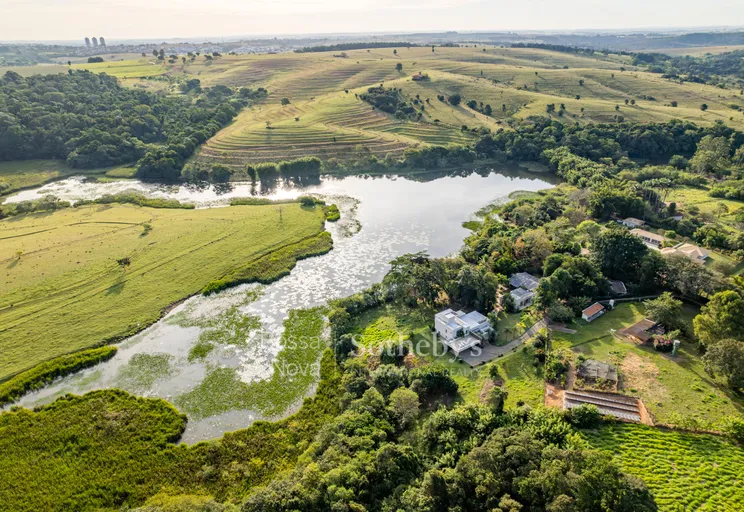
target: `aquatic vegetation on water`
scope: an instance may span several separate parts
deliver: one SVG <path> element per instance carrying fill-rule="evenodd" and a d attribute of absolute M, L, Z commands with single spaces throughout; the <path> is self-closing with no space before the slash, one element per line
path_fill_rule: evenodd
<path fill-rule="evenodd" d="M 212 352 L 215 347 L 211 342 L 204 340 L 200 339 L 190 350 L 188 356 L 188 361 L 191 362 L 202 360 L 208 356 Z"/>
<path fill-rule="evenodd" d="M 119 371 L 117 378 L 119 385 L 123 388 L 133 392 L 144 392 L 150 389 L 157 380 L 171 375 L 171 360 L 174 358 L 168 354 L 158 354 L 138 353 L 133 355 L 128 364 L 122 367 Z"/>
<path fill-rule="evenodd" d="M 254 287 L 237 293 L 227 294 L 223 300 L 233 303 L 225 310 L 214 315 L 214 307 L 201 314 L 197 311 L 200 304 L 196 302 L 191 303 L 181 311 L 173 315 L 166 320 L 167 323 L 185 328 L 190 327 L 198 327 L 202 329 L 197 343 L 192 346 L 188 355 L 188 362 L 195 362 L 205 359 L 214 349 L 218 345 L 227 345 L 245 348 L 249 335 L 261 328 L 261 321 L 259 316 L 244 314 L 241 309 L 261 297 L 263 293 L 263 287 Z"/>
<path fill-rule="evenodd" d="M 284 413 L 307 394 L 318 379 L 320 357 L 328 345 L 325 329 L 325 320 L 323 307 L 304 310 L 292 310 L 284 324 L 285 329 L 281 341 L 282 348 L 274 362 L 274 371 L 270 379 L 246 383 L 241 380 L 237 368 L 216 367 L 209 370 L 204 380 L 192 390 L 176 399 L 176 405 L 193 418 L 203 418 L 238 409 L 252 410 L 267 418 L 275 417 Z"/>

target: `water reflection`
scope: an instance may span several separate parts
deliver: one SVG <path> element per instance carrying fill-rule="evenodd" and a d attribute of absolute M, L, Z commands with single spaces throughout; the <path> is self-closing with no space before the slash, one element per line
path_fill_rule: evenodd
<path fill-rule="evenodd" d="M 51 194 L 59 199 L 72 202 L 95 199 L 105 195 L 133 191 L 153 197 L 174 199 L 195 204 L 199 207 L 215 206 L 228 203 L 230 199 L 238 197 L 259 196 L 277 199 L 293 198 L 304 193 L 323 193 L 330 188 L 335 188 L 334 184 L 354 180 L 374 181 L 379 180 L 386 182 L 402 180 L 420 183 L 426 183 L 446 178 L 467 178 L 471 176 L 486 178 L 495 174 L 509 178 L 531 181 L 537 180 L 543 183 L 556 184 L 558 180 L 553 174 L 531 172 L 517 165 L 509 165 L 495 169 L 491 166 L 471 169 L 441 170 L 402 174 L 391 173 L 377 174 L 363 174 L 350 176 L 336 175 L 303 174 L 287 176 L 280 175 L 268 176 L 259 181 L 250 181 L 212 184 L 204 182 L 166 185 L 142 182 L 138 180 L 99 181 L 94 178 L 73 177 L 58 181 L 33 189 L 22 191 L 5 199 L 7 203 L 40 199 Z"/>

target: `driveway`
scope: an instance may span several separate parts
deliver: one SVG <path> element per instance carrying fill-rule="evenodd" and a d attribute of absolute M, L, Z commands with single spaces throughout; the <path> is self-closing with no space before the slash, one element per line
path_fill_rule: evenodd
<path fill-rule="evenodd" d="M 472 367 L 478 366 L 497 358 L 517 349 L 517 348 L 530 339 L 539 331 L 548 326 L 548 318 L 543 318 L 532 326 L 520 336 L 504 345 L 500 346 L 495 346 L 488 344 L 480 348 L 480 353 L 476 356 L 472 350 L 463 353 L 458 357 L 464 361 Z"/>

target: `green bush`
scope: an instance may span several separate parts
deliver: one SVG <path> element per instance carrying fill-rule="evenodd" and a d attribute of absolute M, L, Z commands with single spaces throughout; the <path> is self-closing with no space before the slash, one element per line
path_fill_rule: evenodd
<path fill-rule="evenodd" d="M 409 374 L 410 388 L 422 397 L 429 396 L 438 392 L 449 394 L 453 394 L 457 392 L 458 388 L 457 384 L 451 376 L 448 369 L 440 365 L 434 364 L 412 369 Z"/>
<path fill-rule="evenodd" d="M 592 428 L 597 426 L 601 422 L 602 416 L 596 405 L 590 404 L 583 404 L 568 410 L 566 413 L 571 424 L 579 428 Z"/>
<path fill-rule="evenodd" d="M 724 421 L 723 430 L 726 435 L 736 442 L 744 444 L 744 418 L 740 417 L 731 417 Z"/>
<path fill-rule="evenodd" d="M 301 206 L 306 207 L 314 207 L 316 203 L 316 199 L 310 196 L 301 196 L 299 199 Z"/>
<path fill-rule="evenodd" d="M 330 222 L 337 222 L 340 218 L 340 212 L 336 204 L 331 204 L 326 211 L 326 220 Z"/>
<path fill-rule="evenodd" d="M 0 406 L 14 402 L 27 393 L 41 388 L 55 379 L 69 375 L 79 370 L 93 366 L 114 356 L 118 350 L 115 346 L 105 346 L 60 357 L 38 365 L 30 370 L 19 374 L 0 385 Z"/>

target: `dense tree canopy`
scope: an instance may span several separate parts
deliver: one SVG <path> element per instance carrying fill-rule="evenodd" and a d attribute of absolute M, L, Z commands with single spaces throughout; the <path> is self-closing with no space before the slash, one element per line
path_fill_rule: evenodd
<path fill-rule="evenodd" d="M 184 160 L 193 153 L 194 149 L 230 121 L 255 94 L 236 94 L 229 88 L 221 86 L 203 90 L 194 83 L 190 89 L 193 93 L 180 96 L 163 95 L 121 86 L 116 78 L 103 74 L 72 70 L 66 75 L 37 75 L 25 78 L 9 70 L 0 80 L 0 160 L 32 159 L 37 158 L 64 159 L 71 167 L 86 168 L 102 167 L 135 162 L 145 157 L 139 165 L 139 176 L 148 179 L 173 179 L 179 176 Z"/>

